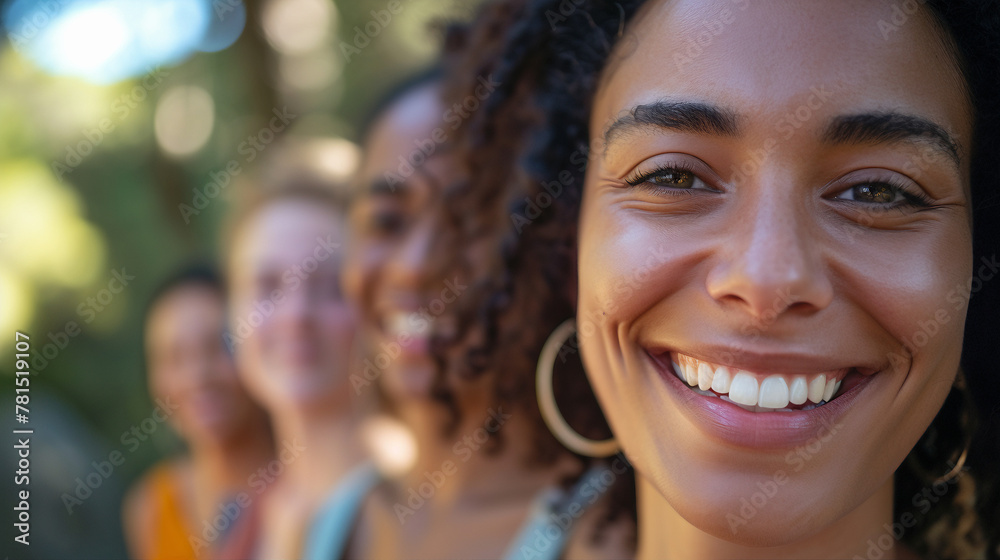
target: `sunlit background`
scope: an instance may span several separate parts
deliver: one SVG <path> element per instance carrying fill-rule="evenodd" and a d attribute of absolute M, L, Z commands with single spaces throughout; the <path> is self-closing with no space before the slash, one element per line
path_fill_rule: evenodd
<path fill-rule="evenodd" d="M 346 177 L 358 163 L 357 129 L 372 101 L 388 86 L 424 66 L 436 51 L 441 33 L 435 22 L 467 18 L 475 1 L 404 0 L 388 22 L 382 17 L 389 1 L 324 0 L 0 0 L 4 40 L 0 48 L 0 340 L 0 375 L 5 426 L 14 427 L 14 331 L 32 335 L 31 423 L 36 433 L 32 450 L 32 547 L 12 549 L 13 447 L 4 442 L 4 551 L 15 558 L 124 557 L 118 508 L 124 489 L 147 467 L 178 447 L 168 430 L 158 430 L 70 514 L 61 497 L 113 449 L 121 449 L 120 434 L 151 414 L 141 351 L 141 319 L 147 297 L 164 276 L 185 263 L 216 257 L 220 224 L 232 192 L 223 187 L 202 206 L 194 203 L 233 161 L 244 169 L 278 136 L 292 143 L 297 162 L 334 177 Z M 115 274 L 135 277 L 117 294 L 107 288 Z M 282 122 L 277 133 L 267 125 Z"/>

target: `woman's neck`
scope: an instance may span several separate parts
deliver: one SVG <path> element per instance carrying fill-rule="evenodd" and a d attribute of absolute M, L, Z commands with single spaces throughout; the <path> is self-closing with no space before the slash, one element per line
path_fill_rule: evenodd
<path fill-rule="evenodd" d="M 275 460 L 279 462 L 281 474 L 275 477 L 275 481 L 285 488 L 322 497 L 346 474 L 365 457 L 357 435 L 359 423 L 356 415 L 350 406 L 331 406 L 324 405 L 294 409 L 279 417 L 274 417 L 274 438 Z M 271 472 L 278 471 L 279 467 L 275 465 Z"/>
<path fill-rule="evenodd" d="M 446 435 L 445 428 L 451 420 L 449 411 L 437 402 L 421 401 L 400 406 L 400 419 L 409 427 L 415 437 L 418 456 L 414 466 L 397 480 L 397 491 L 406 496 L 410 488 L 416 489 L 428 482 L 435 486 L 433 502 L 435 507 L 452 507 L 457 501 L 468 502 L 489 501 L 533 495 L 542 488 L 557 481 L 558 475 L 571 471 L 570 461 L 561 462 L 549 467 L 528 467 L 526 459 L 534 453 L 534 439 L 522 436 L 533 432 L 530 421 L 523 411 L 510 409 L 506 406 L 466 406 L 457 429 Z M 502 447 L 495 454 L 487 451 L 502 438 Z"/>
<path fill-rule="evenodd" d="M 235 490 L 246 486 L 248 478 L 259 464 L 264 464 L 271 458 L 270 431 L 266 417 L 259 415 L 244 423 L 238 431 L 223 439 L 190 442 L 190 450 L 191 464 L 199 480 L 215 489 Z"/>
<path fill-rule="evenodd" d="M 260 415 L 243 424 L 239 431 L 224 439 L 191 442 L 189 468 L 185 476 L 188 481 L 190 506 L 199 519 L 214 515 L 218 504 L 235 497 L 241 492 L 248 492 L 250 478 L 257 468 L 268 463 L 273 455 L 270 437 L 270 430 L 266 417 Z"/>
<path fill-rule="evenodd" d="M 636 477 L 638 498 L 639 540 L 637 560 L 669 560 L 695 558 L 719 560 L 728 559 L 807 559 L 868 557 L 870 547 L 890 542 L 890 550 L 878 549 L 878 557 L 887 560 L 896 559 L 895 539 L 886 537 L 884 526 L 892 524 L 893 486 L 891 478 L 868 499 L 855 509 L 814 535 L 793 543 L 774 547 L 762 547 L 736 544 L 709 534 L 694 526 L 677 513 L 650 482 L 637 473 Z"/>

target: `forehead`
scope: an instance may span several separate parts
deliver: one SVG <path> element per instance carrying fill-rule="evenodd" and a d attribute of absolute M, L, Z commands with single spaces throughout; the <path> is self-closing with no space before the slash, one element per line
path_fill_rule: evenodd
<path fill-rule="evenodd" d="M 834 92 L 821 96 L 824 104 L 815 113 L 828 116 L 875 111 L 893 111 L 921 115 L 952 131 L 962 144 L 968 144 L 969 112 L 960 75 L 942 32 L 924 7 L 902 18 L 895 14 L 892 2 L 842 0 L 827 2 L 724 0 L 658 0 L 641 9 L 620 46 L 620 56 L 607 66 L 595 100 L 591 134 L 596 138 L 614 117 L 637 105 L 667 98 L 709 102 L 749 116 L 759 125 L 773 123 L 803 103 L 816 91 Z"/>
<path fill-rule="evenodd" d="M 387 168 L 395 168 L 399 163 L 399 157 L 407 158 L 416 150 L 429 146 L 440 148 L 439 143 L 435 138 L 435 129 L 441 129 L 438 137 L 450 130 L 444 121 L 445 110 L 441 101 L 439 87 L 435 84 L 426 84 L 406 93 L 388 108 L 385 113 L 375 123 L 367 139 L 365 162 L 362 169 L 362 175 L 379 175 Z"/>
<path fill-rule="evenodd" d="M 337 247 L 342 241 L 343 216 L 330 208 L 303 200 L 289 199 L 268 204 L 249 217 L 239 232 L 233 252 L 233 265 L 257 268 L 278 268 L 301 264 L 306 259 L 313 256 L 318 248 Z M 336 262 L 335 257 L 328 262 Z"/>
<path fill-rule="evenodd" d="M 223 303 L 220 294 L 205 286 L 191 285 L 173 289 L 154 305 L 149 315 L 147 328 L 148 338 L 147 343 L 154 344 L 164 337 L 171 338 L 186 334 L 195 334 L 208 330 L 220 328 L 223 315 Z"/>
<path fill-rule="evenodd" d="M 405 198 L 417 206 L 425 205 L 441 192 L 442 188 L 455 179 L 458 172 L 456 158 L 448 139 L 457 125 L 458 114 L 443 105 L 439 83 L 429 83 L 409 91 L 398 100 L 376 121 L 366 142 L 365 161 L 358 176 L 368 194 L 385 195 L 389 194 Z"/>

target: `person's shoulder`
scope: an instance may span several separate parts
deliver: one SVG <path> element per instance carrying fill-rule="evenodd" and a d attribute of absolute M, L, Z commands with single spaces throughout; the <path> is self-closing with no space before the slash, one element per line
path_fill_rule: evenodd
<path fill-rule="evenodd" d="M 164 485 L 169 484 L 173 478 L 177 476 L 178 470 L 183 468 L 183 464 L 175 460 L 168 460 L 156 464 L 140 477 L 129 489 L 126 493 L 122 504 L 122 524 L 128 546 L 134 556 L 140 553 L 152 537 L 160 505 L 158 497 L 162 491 Z"/>
<path fill-rule="evenodd" d="M 155 464 L 142 474 L 139 478 L 129 489 L 125 498 L 126 503 L 140 500 L 144 497 L 149 498 L 159 490 L 169 486 L 176 486 L 183 483 L 189 476 L 191 465 L 188 459 L 181 457 L 162 460 Z"/>

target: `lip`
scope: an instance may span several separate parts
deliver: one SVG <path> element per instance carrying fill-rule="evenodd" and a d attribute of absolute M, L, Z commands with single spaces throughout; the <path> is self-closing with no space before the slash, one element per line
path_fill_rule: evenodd
<path fill-rule="evenodd" d="M 741 349 L 737 353 L 730 347 L 711 345 L 699 345 L 692 347 L 686 347 L 684 351 L 672 348 L 648 346 L 646 351 L 653 357 L 673 351 L 695 359 L 732 368 L 769 374 L 795 375 L 800 374 L 815 374 L 843 369 L 856 369 L 864 375 L 868 376 L 885 368 L 886 364 L 870 362 L 856 362 L 857 358 L 852 362 L 805 353 L 790 353 L 786 352 L 762 353 Z"/>
<path fill-rule="evenodd" d="M 398 345 L 399 351 L 398 359 L 402 361 L 422 361 L 427 359 L 430 353 L 430 336 L 409 332 L 404 336 L 400 333 L 390 332 L 388 325 L 389 317 L 398 314 L 403 314 L 410 316 L 419 312 L 421 308 L 419 300 L 415 298 L 400 298 L 381 302 L 376 308 L 374 315 L 376 319 L 375 324 L 380 337 L 387 343 L 393 343 Z"/>
<path fill-rule="evenodd" d="M 789 412 L 750 412 L 722 399 L 701 395 L 691 390 L 673 373 L 672 366 L 646 351 L 647 357 L 666 385 L 671 399 L 678 409 L 709 436 L 717 440 L 737 447 L 757 449 L 788 449 L 805 444 L 813 439 L 839 430 L 839 423 L 848 410 L 852 408 L 867 390 L 876 375 L 864 375 L 859 382 L 839 396 L 822 406 L 809 410 L 797 410 Z M 809 366 L 800 364 L 796 368 L 789 363 L 771 366 L 758 368 L 776 374 L 775 367 L 789 366 L 800 372 Z"/>

